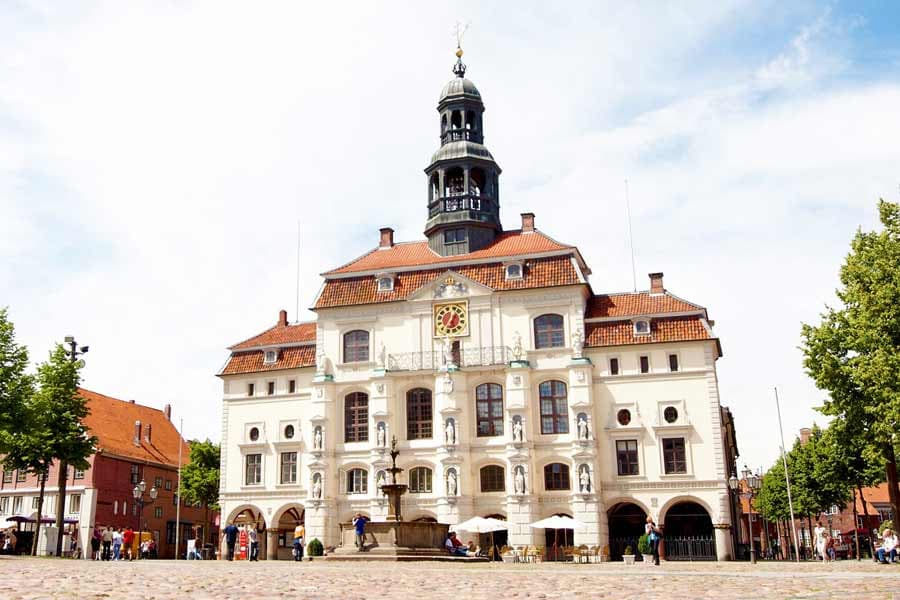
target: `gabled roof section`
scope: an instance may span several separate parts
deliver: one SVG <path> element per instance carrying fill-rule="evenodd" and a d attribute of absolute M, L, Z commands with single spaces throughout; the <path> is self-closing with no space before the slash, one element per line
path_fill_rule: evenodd
<path fill-rule="evenodd" d="M 567 250 L 578 251 L 575 247 L 560 243 L 539 231 L 524 233 L 520 230 L 502 232 L 491 245 L 474 252 L 456 256 L 441 256 L 429 248 L 427 241 L 399 243 L 387 248 L 376 248 L 360 257 L 336 269 L 322 274 L 326 277 L 345 274 L 371 272 L 443 264 L 451 264 L 495 258 L 502 258 Z"/>
<path fill-rule="evenodd" d="M 178 465 L 179 444 L 183 454 L 183 462 L 187 462 L 190 450 L 188 444 L 182 439 L 174 425 L 161 410 L 111 397 L 84 389 L 79 388 L 78 392 L 80 396 L 86 399 L 90 412 L 84 419 L 84 424 L 98 440 L 97 446 L 101 452 L 138 460 L 165 464 L 174 467 Z M 134 444 L 135 421 L 141 421 L 141 437 L 138 445 Z M 146 440 L 147 426 L 151 427 L 150 442 Z"/>
<path fill-rule="evenodd" d="M 673 313 L 681 313 L 702 312 L 705 317 L 706 312 L 705 308 L 679 298 L 667 292 L 652 294 L 648 291 L 641 292 L 594 295 L 589 301 L 586 319 L 608 319 L 625 318 L 633 316 Z"/>
<path fill-rule="evenodd" d="M 497 291 L 550 287 L 583 284 L 570 254 L 543 258 L 527 259 L 522 279 L 506 280 L 503 262 L 454 266 L 453 271 L 466 278 Z M 394 289 L 388 292 L 378 292 L 375 279 L 370 276 L 330 279 L 326 280 L 314 309 L 405 300 L 423 286 L 446 273 L 445 267 L 415 271 L 399 272 L 394 283 Z"/>
<path fill-rule="evenodd" d="M 680 317 L 652 318 L 650 325 L 651 330 L 649 335 L 635 335 L 632 321 L 614 321 L 586 323 L 585 340 L 585 347 L 618 346 L 622 345 L 645 344 L 702 340 L 712 340 L 716 339 L 701 316 L 684 316 Z"/>
<path fill-rule="evenodd" d="M 295 344 L 312 343 L 316 342 L 316 321 L 293 324 L 277 324 L 271 328 L 259 334 L 230 347 L 232 351 L 244 350 L 254 348 Z"/>
<path fill-rule="evenodd" d="M 275 363 L 264 364 L 264 350 L 253 350 L 233 353 L 219 375 L 230 375 L 272 371 L 315 366 L 316 345 L 293 346 L 279 349 Z"/>

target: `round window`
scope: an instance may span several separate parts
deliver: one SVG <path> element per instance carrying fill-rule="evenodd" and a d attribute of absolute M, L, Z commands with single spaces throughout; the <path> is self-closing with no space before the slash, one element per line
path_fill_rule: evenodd
<path fill-rule="evenodd" d="M 259 438 L 259 431 L 257 427 L 252 427 L 249 432 L 249 439 L 252 441 L 257 441 Z"/>
<path fill-rule="evenodd" d="M 292 439 L 294 436 L 295 431 L 294 426 L 289 424 L 285 427 L 284 431 L 284 435 L 285 439 Z"/>
<path fill-rule="evenodd" d="M 625 426 L 629 424 L 631 420 L 631 412 L 627 409 L 620 409 L 617 414 L 617 420 L 620 425 Z"/>
<path fill-rule="evenodd" d="M 678 410 L 674 407 L 671 406 L 664 409 L 664 418 L 666 422 L 670 423 L 674 423 L 678 418 Z"/>

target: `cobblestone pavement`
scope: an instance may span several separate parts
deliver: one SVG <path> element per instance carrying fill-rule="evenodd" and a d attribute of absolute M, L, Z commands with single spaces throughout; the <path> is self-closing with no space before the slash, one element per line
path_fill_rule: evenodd
<path fill-rule="evenodd" d="M 199 600 L 209 598 L 246 600 L 268 598 L 313 599 L 393 599 L 439 600 L 564 598 L 651 599 L 684 600 L 705 598 L 770 600 L 780 598 L 900 599 L 900 565 L 879 565 L 869 562 L 842 561 L 831 564 L 762 563 L 754 567 L 746 563 L 667 563 L 655 569 L 641 564 L 536 564 L 361 563 L 291 562 L 152 561 L 111 563 L 86 561 L 1 557 L 0 562 L 0 598 L 12 600 L 46 598 L 111 598 Z"/>

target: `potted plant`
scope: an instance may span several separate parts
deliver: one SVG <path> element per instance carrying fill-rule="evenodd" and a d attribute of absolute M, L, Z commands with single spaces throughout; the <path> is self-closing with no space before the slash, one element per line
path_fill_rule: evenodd
<path fill-rule="evenodd" d="M 324 555 L 324 548 L 322 542 L 318 538 L 314 538 L 307 544 L 307 554 L 308 560 L 312 561 L 316 557 L 320 557 Z"/>
<path fill-rule="evenodd" d="M 644 563 L 648 565 L 654 564 L 651 558 L 652 552 L 652 545 L 648 534 L 643 534 L 638 540 L 638 552 L 642 555 Z"/>
<path fill-rule="evenodd" d="M 623 561 L 627 564 L 633 564 L 635 559 L 632 548 L 629 544 L 623 551 Z"/>
<path fill-rule="evenodd" d="M 508 546 L 505 550 L 501 555 L 502 562 L 507 563 L 512 563 L 516 562 L 516 555 L 512 548 Z"/>

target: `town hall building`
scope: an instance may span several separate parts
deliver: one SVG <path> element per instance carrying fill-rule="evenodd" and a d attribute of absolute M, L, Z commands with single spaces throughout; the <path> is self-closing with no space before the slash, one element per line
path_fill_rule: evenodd
<path fill-rule="evenodd" d="M 595 546 L 614 561 L 641 535 L 648 514 L 664 527 L 668 558 L 732 558 L 732 505 L 727 483 L 736 453 L 730 413 L 720 405 L 716 365 L 723 352 L 705 308 L 668 292 L 661 273 L 650 273 L 647 291 L 605 294 L 591 287 L 589 268 L 576 246 L 556 240 L 537 226 L 534 213 L 523 213 L 516 229 L 503 229 L 500 218 L 500 168 L 484 142 L 484 107 L 480 91 L 467 79 L 459 51 L 453 78 L 442 90 L 438 104 L 440 144 L 427 169 L 425 240 L 397 243 L 390 228 L 381 228 L 375 249 L 323 274 L 324 283 L 314 303 L 315 322 L 290 323 L 284 310 L 273 327 L 231 347 L 229 359 L 218 375 L 223 380 L 221 507 L 223 519 L 263 530 L 261 556 L 288 559 L 293 528 L 300 522 L 327 547 L 340 544 L 340 526 L 359 511 L 374 520 L 385 520 L 389 508 L 379 486 L 389 482 L 391 440 L 396 439 L 408 492 L 403 498 L 403 518 L 455 524 L 477 515 L 507 520 L 506 543 L 512 546 L 547 547 L 550 534 L 528 524 L 551 515 L 568 515 L 586 526 L 556 533 L 560 544 Z"/>

